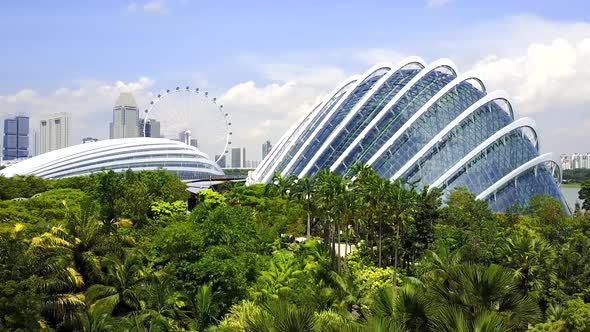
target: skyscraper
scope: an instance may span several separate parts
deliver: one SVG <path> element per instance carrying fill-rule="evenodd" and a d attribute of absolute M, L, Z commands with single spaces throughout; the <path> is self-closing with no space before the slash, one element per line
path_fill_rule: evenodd
<path fill-rule="evenodd" d="M 17 117 L 6 119 L 4 121 L 4 126 L 3 149 L 2 153 L 4 160 L 11 160 L 29 157 L 29 117 L 25 116 L 15 116 Z"/>
<path fill-rule="evenodd" d="M 55 150 L 67 147 L 69 146 L 70 134 L 70 126 L 71 118 L 69 113 L 64 112 L 43 116 L 40 121 L 39 144 L 38 152 L 41 154 Z"/>
<path fill-rule="evenodd" d="M 241 148 L 237 148 L 237 147 L 231 149 L 231 165 L 229 165 L 233 168 L 241 168 L 241 163 L 242 159 L 241 154 Z"/>
<path fill-rule="evenodd" d="M 145 127 L 145 137 L 150 137 L 159 138 L 161 137 L 160 132 L 160 122 L 154 119 L 148 119 L 147 125 Z M 138 128 L 140 137 L 144 137 L 144 125 L 145 119 L 140 119 L 139 122 Z"/>
<path fill-rule="evenodd" d="M 113 109 L 113 122 L 110 123 L 110 139 L 136 137 L 140 136 L 138 127 L 139 121 L 139 112 L 137 104 L 132 94 L 130 93 L 121 93 L 117 100 Z"/>
<path fill-rule="evenodd" d="M 271 142 L 268 139 L 266 142 L 262 144 L 262 161 L 266 157 L 271 150 L 272 148 Z"/>
<path fill-rule="evenodd" d="M 218 160 L 217 163 L 220 166 L 218 167 L 225 168 L 226 166 L 226 157 L 224 154 L 220 159 L 220 155 L 216 155 L 215 158 L 215 160 Z"/>
<path fill-rule="evenodd" d="M 244 168 L 246 167 L 246 150 L 244 147 L 242 150 L 242 162 L 241 167 Z"/>

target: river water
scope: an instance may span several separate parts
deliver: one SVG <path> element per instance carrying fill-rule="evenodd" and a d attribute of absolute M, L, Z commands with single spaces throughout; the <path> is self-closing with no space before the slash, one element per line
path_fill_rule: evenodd
<path fill-rule="evenodd" d="M 562 187 L 561 190 L 565 199 L 569 206 L 572 212 L 574 211 L 575 205 L 576 202 L 580 203 L 581 206 L 582 202 L 578 199 L 578 192 L 581 188 Z"/>

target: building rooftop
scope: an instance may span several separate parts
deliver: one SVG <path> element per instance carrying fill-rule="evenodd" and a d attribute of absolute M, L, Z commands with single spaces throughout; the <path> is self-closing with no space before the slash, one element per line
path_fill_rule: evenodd
<path fill-rule="evenodd" d="M 131 93 L 122 92 L 119 96 L 115 104 L 115 107 L 120 106 L 125 106 L 138 107 L 134 97 Z"/>

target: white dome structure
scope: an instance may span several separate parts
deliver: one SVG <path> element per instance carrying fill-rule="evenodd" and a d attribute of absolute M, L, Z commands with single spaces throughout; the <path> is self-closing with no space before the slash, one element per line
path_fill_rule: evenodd
<path fill-rule="evenodd" d="M 0 175 L 8 177 L 16 175 L 35 175 L 43 178 L 54 179 L 85 175 L 107 170 L 118 172 L 130 169 L 134 171 L 163 169 L 176 174 L 183 180 L 206 179 L 212 179 L 225 176 L 223 170 L 205 154 L 195 147 L 187 145 L 181 142 L 160 138 L 150 138 L 139 137 L 130 138 L 106 140 L 77 145 L 43 154 L 23 161 L 0 171 Z"/>

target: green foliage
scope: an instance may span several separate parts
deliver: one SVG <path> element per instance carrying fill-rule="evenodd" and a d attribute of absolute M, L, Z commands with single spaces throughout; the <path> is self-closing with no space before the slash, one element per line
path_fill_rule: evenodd
<path fill-rule="evenodd" d="M 151 203 L 150 210 L 150 214 L 153 219 L 157 220 L 164 217 L 176 217 L 186 215 L 187 211 L 187 203 L 184 201 L 176 201 L 171 203 L 164 201 L 156 201 Z"/>
<path fill-rule="evenodd" d="M 583 181 L 581 185 L 581 189 L 579 191 L 579 199 L 582 200 L 582 208 L 587 211 L 590 211 L 590 179 L 587 179 Z"/>
<path fill-rule="evenodd" d="M 211 209 L 215 208 L 219 206 L 225 205 L 225 200 L 224 196 L 210 189 L 205 189 L 207 190 L 202 190 L 197 193 L 197 200 L 200 204 L 204 204 L 206 208 Z"/>
<path fill-rule="evenodd" d="M 574 299 L 566 302 L 565 305 L 565 309 L 563 313 L 563 319 L 565 320 L 570 331 L 581 332 L 586 332 L 590 331 L 590 303 L 585 303 L 580 299 Z"/>
<path fill-rule="evenodd" d="M 462 188 L 447 193 L 442 207 L 443 192 L 400 180 L 393 182 L 380 178 L 369 166 L 354 165 L 352 178 L 322 169 L 314 179 L 276 176 L 270 185 L 225 184 L 221 193 L 206 189 L 197 194 L 197 207 L 187 215 L 187 186 L 174 175 L 163 171 L 143 172 L 102 172 L 91 176 L 56 180 L 44 180 L 32 177 L 0 178 L 0 330 L 153 331 L 203 330 L 218 331 L 522 331 L 534 326 L 535 331 L 589 331 L 590 319 L 590 215 L 578 212 L 572 219 L 565 214 L 561 202 L 542 196 L 533 197 L 527 206 L 515 208 L 507 213 L 493 213 L 486 204 Z M 306 234 L 305 242 L 297 243 L 294 239 Z"/>
<path fill-rule="evenodd" d="M 577 168 L 579 169 L 563 170 L 563 179 L 564 183 L 581 183 L 587 180 L 590 180 L 590 170 L 588 169 L 583 169 Z"/>

